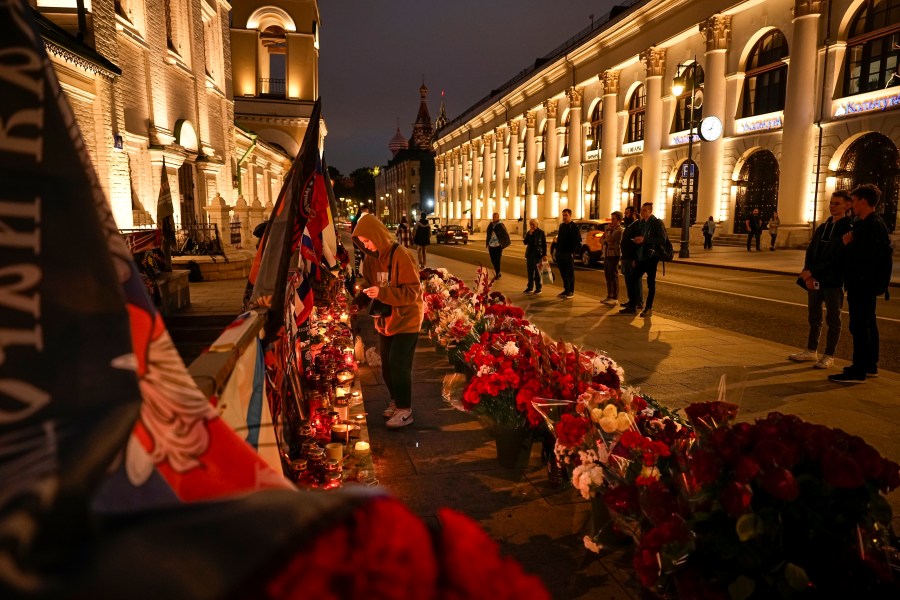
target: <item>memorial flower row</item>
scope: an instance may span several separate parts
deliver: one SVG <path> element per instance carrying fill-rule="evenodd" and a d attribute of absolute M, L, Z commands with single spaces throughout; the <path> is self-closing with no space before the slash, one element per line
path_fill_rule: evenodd
<path fill-rule="evenodd" d="M 427 269 L 421 272 L 429 336 L 469 376 L 463 388 L 447 400 L 491 424 L 513 427 L 538 427 L 544 422 L 556 438 L 555 454 L 584 498 L 593 501 L 597 511 L 608 510 L 608 523 L 585 538 L 585 546 L 598 553 L 611 532 L 632 538 L 635 545 L 633 565 L 640 584 L 654 593 L 682 598 L 773 598 L 858 596 L 887 597 L 897 592 L 895 539 L 890 531 L 891 508 L 883 495 L 900 486 L 900 467 L 857 436 L 775 412 L 752 423 L 736 422 L 737 406 L 721 401 L 698 403 L 685 408 L 683 416 L 624 384 L 624 371 L 608 356 L 549 339 L 500 293 L 492 292 L 486 270 L 479 268 L 474 289 L 444 270 Z"/>

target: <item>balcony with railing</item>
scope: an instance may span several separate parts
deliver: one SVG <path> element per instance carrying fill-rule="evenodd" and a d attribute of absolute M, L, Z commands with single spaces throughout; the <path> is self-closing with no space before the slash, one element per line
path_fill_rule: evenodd
<path fill-rule="evenodd" d="M 282 78 L 258 78 L 258 92 L 260 97 L 281 98 L 286 98 L 286 80 Z"/>

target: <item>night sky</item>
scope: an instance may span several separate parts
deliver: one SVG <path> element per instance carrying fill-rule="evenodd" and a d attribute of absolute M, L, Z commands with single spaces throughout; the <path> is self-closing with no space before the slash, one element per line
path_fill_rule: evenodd
<path fill-rule="evenodd" d="M 442 89 L 448 118 L 453 119 L 489 93 L 590 24 L 590 14 L 598 21 L 617 1 L 606 0 L 318 0 L 321 19 L 320 88 L 328 133 L 325 143 L 326 162 L 346 174 L 361 166 L 385 165 L 391 157 L 388 145 L 400 119 L 400 130 L 408 140 L 419 106 L 419 89 L 424 75 L 429 91 L 428 101 L 432 122 L 437 118 Z"/>

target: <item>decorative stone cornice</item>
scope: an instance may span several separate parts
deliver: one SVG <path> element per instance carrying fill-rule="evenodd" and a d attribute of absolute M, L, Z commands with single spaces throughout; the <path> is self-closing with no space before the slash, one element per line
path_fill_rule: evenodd
<path fill-rule="evenodd" d="M 619 81 L 620 71 L 614 70 L 607 70 L 599 75 L 603 88 L 603 95 L 609 95 L 618 94 L 619 90 Z"/>
<path fill-rule="evenodd" d="M 519 132 L 520 122 L 517 120 L 513 120 L 508 122 L 509 131 L 512 136 L 518 136 Z"/>
<path fill-rule="evenodd" d="M 640 59 L 644 64 L 646 68 L 646 77 L 661 77 L 665 75 L 666 59 L 666 48 L 652 47 L 640 53 Z"/>
<path fill-rule="evenodd" d="M 526 128 L 534 129 L 536 124 L 536 115 L 535 111 L 530 110 L 525 113 Z"/>
<path fill-rule="evenodd" d="M 729 49 L 731 42 L 731 30 L 732 16 L 715 15 L 699 23 L 699 31 L 704 35 L 706 42 L 706 51 L 725 50 Z"/>
<path fill-rule="evenodd" d="M 557 116 L 558 104 L 555 99 L 549 99 L 544 101 L 543 105 L 547 113 L 547 118 L 556 120 Z"/>
<path fill-rule="evenodd" d="M 794 5 L 794 18 L 812 15 L 821 14 L 822 8 L 823 0 L 795 0 Z"/>
<path fill-rule="evenodd" d="M 573 86 L 567 89 L 566 94 L 569 102 L 570 108 L 580 108 L 582 105 L 582 92 L 578 89 Z"/>
<path fill-rule="evenodd" d="M 73 64 L 84 70 L 101 76 L 109 80 L 114 80 L 119 73 L 114 73 L 111 69 L 105 68 L 96 62 L 83 57 L 60 44 L 45 39 L 43 40 L 46 51 L 63 60 Z"/>

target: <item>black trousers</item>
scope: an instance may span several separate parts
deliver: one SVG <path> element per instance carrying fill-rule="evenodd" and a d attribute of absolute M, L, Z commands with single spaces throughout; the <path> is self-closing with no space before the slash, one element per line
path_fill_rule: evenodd
<path fill-rule="evenodd" d="M 879 358 L 879 335 L 876 318 L 876 297 L 872 294 L 854 290 L 848 290 L 847 295 L 848 309 L 850 320 L 849 328 L 853 341 L 853 349 L 852 370 L 858 374 L 864 375 L 868 372 L 875 372 Z"/>
<path fill-rule="evenodd" d="M 557 263 L 563 283 L 564 292 L 568 294 L 574 293 L 575 280 L 574 265 L 574 258 L 572 253 L 557 251 Z"/>
<path fill-rule="evenodd" d="M 652 259 L 638 260 L 633 275 L 637 286 L 641 285 L 641 281 L 644 274 L 647 274 L 647 287 L 648 291 L 646 301 L 644 305 L 644 310 L 648 310 L 652 309 L 655 296 L 655 289 L 657 269 L 660 259 L 654 258 Z"/>
<path fill-rule="evenodd" d="M 500 275 L 502 252 L 503 252 L 503 248 L 499 246 L 495 247 L 488 247 L 490 258 L 496 275 Z"/>
<path fill-rule="evenodd" d="M 704 249 L 709 249 L 713 248 L 712 243 L 713 234 L 704 233 Z"/>
<path fill-rule="evenodd" d="M 750 231 L 748 233 L 746 246 L 748 251 L 751 249 L 751 242 L 755 237 L 755 242 L 756 250 L 760 252 L 760 247 L 761 231 Z"/>
<path fill-rule="evenodd" d="M 532 255 L 526 253 L 526 266 L 528 277 L 527 290 L 542 290 L 542 280 L 538 269 L 539 269 L 541 261 L 540 257 Z"/>
<path fill-rule="evenodd" d="M 397 408 L 404 409 L 411 408 L 411 375 L 415 350 L 419 335 L 418 333 L 402 333 L 389 336 L 378 333 L 382 375 L 391 397 Z"/>

